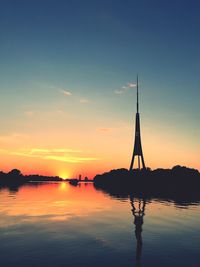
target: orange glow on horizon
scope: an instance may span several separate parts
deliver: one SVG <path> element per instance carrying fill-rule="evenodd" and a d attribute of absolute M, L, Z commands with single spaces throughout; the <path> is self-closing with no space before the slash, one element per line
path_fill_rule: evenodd
<path fill-rule="evenodd" d="M 81 124 L 82 130 L 77 129 L 77 125 L 73 125 L 73 120 L 71 128 L 60 132 L 56 130 L 47 135 L 46 130 L 22 135 L 9 135 L 0 138 L 0 155 L 1 159 L 0 170 L 7 172 L 15 168 L 19 169 L 24 175 L 35 174 L 50 176 L 58 176 L 65 179 L 69 178 L 86 177 L 93 179 L 96 174 L 101 174 L 109 171 L 113 169 L 125 168 L 129 168 L 132 155 L 134 132 L 134 126 L 126 123 L 116 124 L 112 131 L 96 131 L 97 127 L 91 119 L 90 127 L 86 129 Z M 144 157 L 146 166 L 152 169 L 161 168 L 171 168 L 176 165 L 181 165 L 200 170 L 198 150 L 197 146 L 192 147 L 188 141 L 181 137 L 175 135 L 171 136 L 168 132 L 157 132 L 153 129 L 143 126 L 142 131 L 142 144 Z M 184 152 L 185 146 L 187 147 L 187 153 Z M 174 143 L 174 137 L 178 141 Z M 123 144 L 123 146 L 118 146 L 118 144 Z"/>
<path fill-rule="evenodd" d="M 71 178 L 69 172 L 65 171 L 62 171 L 58 173 L 58 176 L 63 179 L 65 180 L 69 178 Z"/>

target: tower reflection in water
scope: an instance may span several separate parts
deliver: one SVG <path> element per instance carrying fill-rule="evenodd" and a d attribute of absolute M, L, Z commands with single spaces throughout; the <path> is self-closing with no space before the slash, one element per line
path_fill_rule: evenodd
<path fill-rule="evenodd" d="M 131 195 L 130 196 L 130 201 L 132 208 L 132 213 L 134 217 L 135 231 L 135 235 L 137 243 L 136 250 L 136 260 L 137 266 L 141 266 L 140 265 L 142 250 L 142 226 L 144 222 L 145 208 L 146 204 L 146 200 L 143 198 L 138 201 L 135 201 L 134 197 Z"/>

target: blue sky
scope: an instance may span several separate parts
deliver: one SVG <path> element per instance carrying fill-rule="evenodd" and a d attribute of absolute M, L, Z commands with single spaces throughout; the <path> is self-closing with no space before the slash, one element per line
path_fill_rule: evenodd
<path fill-rule="evenodd" d="M 91 120 L 96 122 L 95 127 L 115 128 L 117 124 L 130 124 L 135 111 L 135 90 L 128 90 L 122 94 L 114 93 L 127 83 L 134 82 L 138 72 L 140 79 L 140 85 L 141 113 L 144 136 L 149 138 L 158 132 L 176 143 L 184 149 L 185 154 L 192 153 L 195 158 L 199 154 L 200 114 L 199 100 L 200 68 L 200 18 L 199 13 L 200 5 L 199 1 L 136 1 L 132 0 L 120 1 L 77 1 L 42 1 L 13 1 L 1 1 L 0 18 L 0 81 L 1 103 L 0 107 L 1 135 L 5 136 L 14 133 L 35 131 L 45 123 L 33 122 L 34 129 L 29 130 L 26 126 L 27 118 L 23 117 L 24 113 L 29 114 L 37 112 L 46 113 L 54 109 L 70 113 L 73 119 L 79 124 L 83 123 L 86 129 Z M 48 128 L 55 127 L 62 131 L 62 125 L 66 122 L 62 119 L 49 121 Z M 62 94 L 63 90 L 72 94 L 68 97 Z M 181 163 L 193 165 L 185 159 Z M 199 164 L 195 161 L 194 166 L 200 168 Z"/>

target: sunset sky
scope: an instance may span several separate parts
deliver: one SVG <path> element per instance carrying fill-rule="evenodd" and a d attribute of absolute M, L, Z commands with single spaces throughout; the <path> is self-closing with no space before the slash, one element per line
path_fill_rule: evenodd
<path fill-rule="evenodd" d="M 28 0 L 1 0 L 0 16 L 0 170 L 7 171 L 17 167 L 25 174 L 39 174 L 58 175 L 62 177 L 76 177 L 80 174 L 93 178 L 95 174 L 104 172 L 116 168 L 129 168 L 132 155 L 136 106 L 136 90 L 133 86 L 139 73 L 140 101 L 140 113 L 143 151 L 146 165 L 154 169 L 159 167 L 168 168 L 177 164 L 200 169 L 200 92 L 199 88 L 200 82 L 200 18 L 199 14 L 200 2 L 193 0 L 153 1 L 117 0 L 64 0 Z"/>

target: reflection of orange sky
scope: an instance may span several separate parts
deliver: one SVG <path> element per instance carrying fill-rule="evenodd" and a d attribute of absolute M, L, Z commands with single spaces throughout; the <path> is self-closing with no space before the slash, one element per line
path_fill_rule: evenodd
<path fill-rule="evenodd" d="M 4 212 L 9 216 L 26 216 L 26 220 L 34 221 L 37 217 L 41 216 L 45 216 L 52 220 L 66 220 L 74 216 L 85 216 L 91 213 L 109 209 L 110 208 L 110 204 L 108 200 L 103 193 L 94 189 L 93 184 L 82 184 L 78 187 L 73 187 L 67 182 L 60 183 L 45 183 L 41 185 L 37 186 L 25 186 L 20 189 L 16 196 L 17 200 L 13 197 L 8 198 L 8 192 L 6 191 L 1 192 L 2 203 L 5 197 L 6 201 L 6 206 Z"/>
<path fill-rule="evenodd" d="M 122 202 L 118 200 L 115 200 L 102 192 L 95 189 L 92 184 L 85 184 L 83 183 L 76 187 L 72 186 L 67 182 L 63 182 L 61 183 L 43 183 L 39 185 L 32 186 L 28 185 L 21 187 L 17 193 L 10 194 L 7 190 L 0 191 L 1 201 L 1 219 L 0 226 L 2 227 L 11 225 L 16 223 L 46 221 L 65 221 L 75 217 L 76 218 L 80 217 L 91 216 L 94 218 L 96 213 L 101 213 L 112 214 L 113 218 L 124 218 L 125 221 L 133 220 L 131 203 L 129 199 Z M 166 223 L 166 221 L 162 219 L 168 217 L 170 220 L 177 216 L 187 216 L 181 213 L 181 209 L 174 208 L 174 204 L 169 202 L 151 201 L 152 202 L 147 202 L 145 210 L 145 221 L 147 220 L 151 221 L 155 224 L 161 225 Z M 198 216 L 198 212 L 193 212 L 193 209 L 199 209 L 199 207 L 194 207 L 187 210 L 188 218 L 192 215 L 195 222 L 195 216 Z M 136 198 L 134 203 L 136 210 L 138 207 L 138 199 Z"/>

